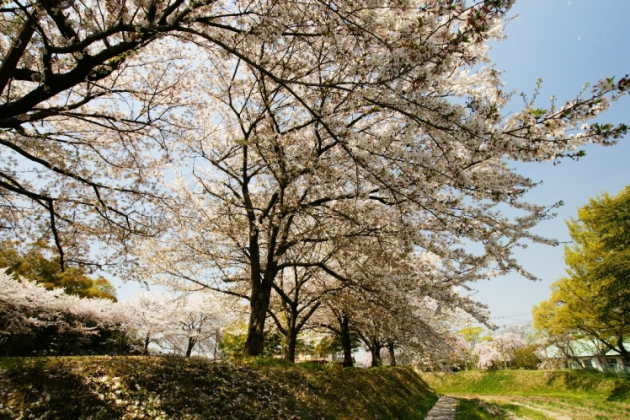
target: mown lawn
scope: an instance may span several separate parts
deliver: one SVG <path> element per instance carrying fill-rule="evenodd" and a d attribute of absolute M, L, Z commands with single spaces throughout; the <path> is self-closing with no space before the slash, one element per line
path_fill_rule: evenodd
<path fill-rule="evenodd" d="M 262 360 L 225 364 L 196 359 L 143 357 L 68 357 L 55 358 L 1 359 L 0 366 L 0 419 L 26 418 L 71 419 L 277 419 L 423 419 L 437 399 L 436 395 L 418 375 L 409 368 L 346 369 L 324 368 L 314 365 L 294 365 L 277 361 Z"/>
<path fill-rule="evenodd" d="M 458 418 L 464 419 L 507 418 L 508 413 L 522 419 L 542 420 L 547 419 L 614 419 L 625 420 L 630 419 L 630 380 L 626 377 L 616 377 L 594 372 L 566 371 L 483 371 L 461 372 L 454 374 L 422 374 L 423 379 L 437 392 L 466 400 L 461 402 L 458 408 Z M 483 417 L 483 410 L 497 410 L 493 417 Z"/>

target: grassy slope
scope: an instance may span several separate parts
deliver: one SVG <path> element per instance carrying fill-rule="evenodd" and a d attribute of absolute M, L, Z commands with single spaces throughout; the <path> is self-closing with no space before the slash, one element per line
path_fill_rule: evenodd
<path fill-rule="evenodd" d="M 493 407 L 502 412 L 508 411 L 520 418 L 538 420 L 561 418 L 584 419 L 630 419 L 630 379 L 612 377 L 593 372 L 561 371 L 473 371 L 454 374 L 422 374 L 423 379 L 438 392 L 465 398 L 479 398 L 466 403 L 463 399 L 457 409 L 462 414 L 457 418 L 466 419 L 502 418 L 498 416 L 483 417 L 482 409 Z"/>
<path fill-rule="evenodd" d="M 77 358 L 5 359 L 0 362 L 0 419 L 16 418 L 20 412 L 26 417 L 58 419 L 112 419 L 116 418 L 223 419 L 422 419 L 438 398 L 410 368 L 349 369 L 326 369 L 315 366 L 296 366 L 274 362 L 253 362 L 236 365 L 211 363 L 201 360 L 134 357 L 87 357 Z"/>
<path fill-rule="evenodd" d="M 455 374 L 429 373 L 422 374 L 423 379 L 434 389 L 439 393 L 453 394 L 510 395 L 556 397 L 579 399 L 590 399 L 604 401 L 613 401 L 630 403 L 630 379 L 626 378 L 606 376 L 600 373 L 576 371 L 547 371 L 505 370 L 503 371 L 480 371 L 460 372 Z"/>

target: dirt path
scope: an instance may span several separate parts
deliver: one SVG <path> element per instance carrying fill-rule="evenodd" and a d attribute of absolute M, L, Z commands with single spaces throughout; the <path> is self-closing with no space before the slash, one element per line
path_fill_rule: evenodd
<path fill-rule="evenodd" d="M 425 420 L 454 420 L 455 416 L 457 401 L 456 399 L 450 397 L 442 396 L 434 406 L 429 412 Z"/>

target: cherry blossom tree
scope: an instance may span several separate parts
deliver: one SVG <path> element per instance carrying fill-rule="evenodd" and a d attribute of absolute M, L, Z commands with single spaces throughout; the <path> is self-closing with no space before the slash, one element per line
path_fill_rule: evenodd
<path fill-rule="evenodd" d="M 219 331 L 227 320 L 225 310 L 219 307 L 216 297 L 208 293 L 198 293 L 181 297 L 173 301 L 176 313 L 170 319 L 172 327 L 164 336 L 168 347 L 177 354 L 190 357 L 194 348 L 199 353 L 210 353 L 218 345 Z"/>
<path fill-rule="evenodd" d="M 152 234 L 159 219 L 155 202 L 165 199 L 166 194 L 156 188 L 155 180 L 169 152 L 169 140 L 176 122 L 175 111 L 183 104 L 191 104 L 183 96 L 188 87 L 181 78 L 186 66 L 185 60 L 169 42 L 156 40 L 176 27 L 196 10 L 205 6 L 205 2 L 188 4 L 184 1 L 119 3 L 98 0 L 83 2 L 45 0 L 32 2 L 6 1 L 0 10 L 0 144 L 0 195 L 3 232 L 11 237 L 47 239 L 56 247 L 62 271 L 66 263 L 108 265 L 104 258 L 117 256 L 115 251 L 125 252 L 124 245 L 136 235 Z M 99 258 L 91 258 L 89 252 L 99 248 L 85 249 L 94 241 L 101 242 Z"/>
<path fill-rule="evenodd" d="M 214 349 L 220 331 L 229 319 L 231 312 L 225 308 L 215 295 L 199 292 L 181 296 L 170 295 L 154 292 L 141 292 L 121 305 L 126 314 L 128 326 L 140 339 L 142 343 L 140 350 L 145 354 L 149 354 L 149 345 L 153 343 L 165 350 L 189 358 L 195 348 L 198 353 L 207 353 Z"/>
<path fill-rule="evenodd" d="M 47 338 L 54 337 L 55 343 L 43 343 L 43 348 L 54 350 L 58 354 L 70 354 L 81 351 L 80 347 L 99 335 L 104 330 L 123 330 L 126 319 L 124 313 L 118 310 L 115 303 L 108 299 L 88 299 L 66 294 L 63 289 L 48 290 L 43 286 L 27 280 L 15 279 L 5 274 L 0 274 L 0 320 L 0 340 L 5 348 L 8 356 L 11 352 L 15 341 L 24 336 L 35 337 L 43 331 L 48 330 Z"/>
<path fill-rule="evenodd" d="M 144 355 L 149 355 L 149 347 L 152 343 L 161 346 L 161 341 L 164 337 L 171 329 L 173 319 L 177 314 L 177 307 L 172 304 L 173 297 L 161 293 L 151 292 L 140 292 L 132 298 L 122 303 L 121 305 L 126 314 L 128 326 L 140 339 L 142 344 L 140 350 Z"/>
<path fill-rule="evenodd" d="M 536 184 L 508 167 L 508 160 L 537 161 L 579 156 L 578 146 L 589 142 L 612 144 L 628 130 L 626 125 L 586 124 L 628 89 L 629 79 L 607 79 L 562 105 L 554 101 L 544 109 L 533 100 L 525 102 L 522 110 L 504 118 L 501 113 L 511 95 L 503 90 L 499 71 L 482 65 L 488 62 L 487 41 L 501 37 L 503 17 L 512 3 L 508 1 L 416 1 L 361 4 L 354 2 L 284 1 L 223 4 L 234 13 L 226 17 L 197 17 L 194 24 L 178 27 L 182 38 L 198 46 L 199 59 L 205 63 L 197 106 L 190 110 L 190 128 L 182 131 L 180 154 L 188 165 L 172 187 L 180 200 L 166 220 L 173 230 L 144 249 L 149 263 L 172 282 L 191 283 L 248 298 L 250 309 L 246 355 L 262 353 L 265 322 L 278 274 L 291 267 L 319 269 L 341 281 L 347 280 L 327 256 L 339 252 L 349 241 L 395 235 L 402 255 L 415 251 L 436 257 L 445 274 L 444 297 L 457 285 L 513 270 L 533 279 L 512 256 L 512 249 L 527 242 L 556 243 L 530 232 L 538 221 L 551 217 L 552 208 L 522 201 L 524 194 Z M 313 242 L 329 246 L 314 259 L 298 262 L 291 252 Z M 520 210 L 521 216 L 510 218 L 498 211 L 501 205 Z M 476 242 L 483 251 L 475 253 L 466 248 Z M 473 305 L 463 298 L 455 300 L 462 305 Z"/>
<path fill-rule="evenodd" d="M 340 287 L 335 280 L 315 269 L 300 269 L 295 266 L 279 273 L 277 282 L 273 285 L 275 293 L 272 298 L 268 312 L 274 322 L 277 329 L 285 338 L 283 353 L 286 360 L 294 362 L 298 336 L 321 305 L 324 297 Z"/>
<path fill-rule="evenodd" d="M 349 271 L 344 287 L 325 296 L 323 300 L 323 311 L 315 316 L 314 323 L 337 335 L 343 344 L 345 336 L 357 335 L 372 355 L 370 360 L 374 367 L 382 363 L 381 353 L 386 350 L 390 364 L 396 365 L 398 356 L 402 356 L 407 363 L 417 360 L 427 353 L 444 354 L 451 350 L 454 339 L 451 331 L 455 322 L 460 318 L 473 316 L 483 323 L 488 315 L 483 308 L 466 297 L 460 296 L 452 282 L 456 275 L 444 271 L 439 259 L 427 254 L 417 255 L 388 254 L 374 246 L 363 246 L 353 258 L 346 260 L 345 269 Z M 344 350 L 351 366 L 351 350 L 349 345 Z"/>
<path fill-rule="evenodd" d="M 506 333 L 500 335 L 494 336 L 491 341 L 486 341 L 482 342 L 476 346 L 473 352 L 478 358 L 477 367 L 481 369 L 485 369 L 502 364 L 504 368 L 507 368 L 508 363 L 515 359 L 514 350 L 528 345 L 518 334 L 512 333 Z"/>

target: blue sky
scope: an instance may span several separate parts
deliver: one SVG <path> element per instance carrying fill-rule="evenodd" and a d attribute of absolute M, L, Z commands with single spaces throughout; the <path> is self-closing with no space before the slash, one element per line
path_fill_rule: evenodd
<path fill-rule="evenodd" d="M 556 95 L 559 103 L 574 97 L 586 82 L 594 83 L 605 77 L 617 76 L 617 80 L 630 72 L 630 27 L 626 18 L 630 15 L 630 0 L 517 0 L 511 11 L 511 15 L 520 14 L 519 18 L 508 23 L 505 32 L 510 36 L 507 40 L 496 44 L 490 54 L 498 69 L 507 71 L 502 78 L 509 90 L 531 94 L 536 86 L 536 80 L 542 77 L 544 81 L 537 104 L 546 109 L 551 95 Z M 577 162 L 566 160 L 555 166 L 550 163 L 510 163 L 521 173 L 543 183 L 526 195 L 527 201 L 549 205 L 561 200 L 566 204 L 558 210 L 556 219 L 543 222 L 535 229 L 536 233 L 566 241 L 570 240 L 564 220 L 576 216 L 577 208 L 587 203 L 589 199 L 604 191 L 614 195 L 630 182 L 630 136 L 611 147 L 592 145 L 583 148 L 588 154 Z M 550 284 L 564 274 L 563 247 L 533 245 L 516 253 L 521 264 L 543 281 L 534 283 L 515 274 L 472 285 L 478 292 L 475 297 L 488 305 L 499 326 L 531 321 L 531 310 L 534 305 L 550 296 Z M 630 95 L 627 95 L 598 118 L 599 122 L 630 123 Z M 514 106 L 521 106 L 520 98 L 514 97 Z"/>
<path fill-rule="evenodd" d="M 490 54 L 498 69 L 507 71 L 502 78 L 509 90 L 531 94 L 535 88 L 537 79 L 542 77 L 544 81 L 539 97 L 539 107 L 547 107 L 551 95 L 556 95 L 559 103 L 574 97 L 586 82 L 594 83 L 603 78 L 615 75 L 619 78 L 630 73 L 630 26 L 627 21 L 630 11 L 630 0 L 517 0 L 510 14 L 520 14 L 519 18 L 508 23 L 506 31 L 510 38 L 495 45 Z M 527 194 L 527 199 L 532 202 L 550 205 L 561 200 L 565 203 L 555 219 L 541 223 L 534 232 L 565 241 L 570 240 L 563 220 L 576 215 L 576 209 L 601 192 L 615 194 L 630 182 L 630 137 L 613 147 L 591 146 L 585 147 L 587 155 L 578 162 L 567 160 L 555 166 L 550 163 L 531 164 L 511 163 L 521 173 L 544 183 Z M 497 324 L 502 325 L 526 322 L 531 319 L 532 306 L 549 297 L 551 283 L 564 274 L 563 248 L 533 245 L 526 249 L 518 251 L 517 256 L 524 266 L 543 281 L 534 283 L 515 274 L 474 284 L 477 299 L 489 305 Z M 598 119 L 607 122 L 630 122 L 630 96 L 626 95 Z M 121 286 L 118 293 L 123 300 L 135 294 L 141 287 L 135 283 L 128 283 Z M 516 95 L 513 100 L 515 109 L 523 103 Z"/>

